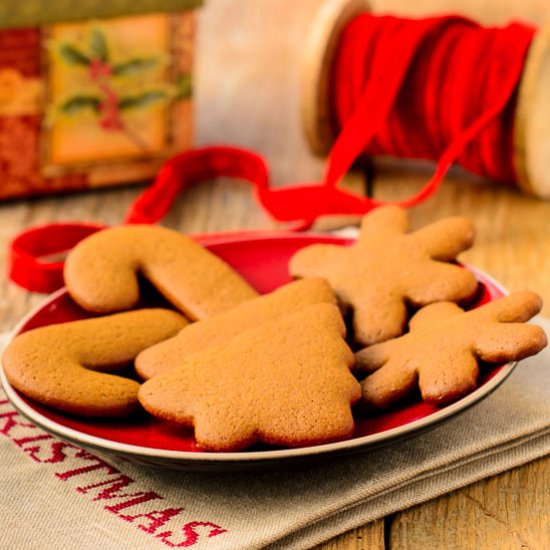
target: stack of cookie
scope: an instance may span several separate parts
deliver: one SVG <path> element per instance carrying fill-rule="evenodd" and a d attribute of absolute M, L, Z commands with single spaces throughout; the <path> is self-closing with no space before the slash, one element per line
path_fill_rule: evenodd
<path fill-rule="evenodd" d="M 407 213 L 398 207 L 382 207 L 364 217 L 358 242 L 350 246 L 318 244 L 299 250 L 290 261 L 289 271 L 296 280 L 262 297 L 223 261 L 187 237 L 162 227 L 132 225 L 105 230 L 83 240 L 70 254 L 64 271 L 68 291 L 75 302 L 98 317 L 34 329 L 14 338 L 1 358 L 8 379 L 15 388 L 34 400 L 67 413 L 88 416 L 121 416 L 143 408 L 156 417 L 194 427 L 196 443 L 206 451 L 233 451 L 245 449 L 258 442 L 280 446 L 305 446 L 351 438 L 355 416 L 390 407 L 417 391 L 425 401 L 444 406 L 476 388 L 480 364 L 511 362 L 539 352 L 547 343 L 541 328 L 524 323 L 541 310 L 541 299 L 532 292 L 518 292 L 468 311 L 479 287 L 474 275 L 455 261 L 459 253 L 473 245 L 474 229 L 465 218 L 448 218 L 409 233 Z M 138 309 L 141 276 L 150 281 L 176 309 Z M 130 363 L 135 366 L 135 380 L 115 374 Z"/>

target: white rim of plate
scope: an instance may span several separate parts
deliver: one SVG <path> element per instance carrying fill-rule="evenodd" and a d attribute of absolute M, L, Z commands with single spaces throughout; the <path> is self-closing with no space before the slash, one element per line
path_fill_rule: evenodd
<path fill-rule="evenodd" d="M 463 398 L 428 416 L 382 432 L 337 442 L 307 447 L 261 451 L 222 452 L 178 451 L 126 444 L 87 434 L 65 426 L 42 415 L 26 403 L 9 383 L 2 368 L 0 368 L 0 381 L 9 400 L 18 411 L 38 426 L 59 437 L 101 450 L 143 458 L 168 460 L 179 462 L 238 463 L 281 460 L 328 454 L 351 452 L 363 447 L 381 445 L 386 442 L 427 428 L 466 409 L 491 393 L 506 379 L 516 366 L 517 361 L 504 364 L 500 371 L 487 382 Z M 48 296 L 45 301 L 22 318 L 0 347 L 0 355 L 11 340 L 35 314 L 67 291 L 65 287 Z M 481 270 L 467 264 L 462 264 L 476 275 L 488 281 L 506 296 L 509 292 L 499 283 Z"/>

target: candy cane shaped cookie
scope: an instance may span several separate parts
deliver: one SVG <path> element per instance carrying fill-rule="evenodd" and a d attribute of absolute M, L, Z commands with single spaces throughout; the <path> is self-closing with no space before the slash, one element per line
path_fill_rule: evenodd
<path fill-rule="evenodd" d="M 162 293 L 165 298 L 192 320 L 202 319 L 225 311 L 238 304 L 257 295 L 254 289 L 227 264 L 191 239 L 173 230 L 151 225 L 128 225 L 104 230 L 94 234 L 80 242 L 69 254 L 65 265 L 64 278 L 70 295 L 80 306 L 92 312 L 107 313 L 129 309 L 135 306 L 139 298 L 138 274 L 147 279 Z"/>
<path fill-rule="evenodd" d="M 165 309 L 144 309 L 96 318 L 57 324 L 34 329 L 16 336 L 7 347 L 2 356 L 2 364 L 6 376 L 12 386 L 28 397 L 43 404 L 64 412 L 89 417 L 123 416 L 131 413 L 139 408 L 137 397 L 139 386 L 137 381 L 110 373 L 118 371 L 132 362 L 139 352 L 174 335 L 186 324 L 186 320 L 176 312 Z"/>

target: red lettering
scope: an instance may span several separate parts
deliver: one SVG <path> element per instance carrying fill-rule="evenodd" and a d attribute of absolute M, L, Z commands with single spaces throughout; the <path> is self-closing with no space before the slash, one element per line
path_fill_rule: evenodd
<path fill-rule="evenodd" d="M 0 414 L 0 420 L 4 419 L 5 421 L 0 429 L 0 433 L 9 437 L 11 432 L 13 428 L 18 427 L 31 428 L 35 428 L 34 424 L 27 422 L 20 422 L 23 418 L 15 411 L 12 411 Z"/>
<path fill-rule="evenodd" d="M 75 458 L 79 458 L 85 461 L 93 462 L 93 464 L 74 469 L 61 473 L 56 473 L 55 476 L 64 481 L 72 477 L 88 473 L 96 470 L 105 469 L 109 475 L 110 474 L 118 473 L 118 470 L 104 461 L 92 454 L 75 446 L 67 444 L 68 445 L 76 450 Z"/>
<path fill-rule="evenodd" d="M 58 440 L 55 440 L 50 443 L 52 444 L 45 447 L 38 445 L 26 447 L 22 450 L 33 460 L 40 463 L 58 463 L 63 462 L 68 455 L 64 452 L 67 448 L 71 449 L 75 448 L 72 445 Z M 49 451 L 46 456 L 42 456 L 43 451 Z"/>
<path fill-rule="evenodd" d="M 116 498 L 129 498 L 132 500 L 123 502 L 113 506 L 105 506 L 106 509 L 116 514 L 122 509 L 152 500 L 164 498 L 153 492 L 147 492 L 125 493 L 120 490 L 136 482 L 125 475 L 121 475 L 116 478 L 104 481 L 83 487 L 76 488 L 78 492 L 87 493 L 91 490 L 97 488 L 102 487 L 107 485 L 108 487 L 99 492 L 93 499 L 94 501 L 111 499 Z"/>
<path fill-rule="evenodd" d="M 53 439 L 53 436 L 52 436 L 48 434 L 43 434 L 35 436 L 19 438 L 11 440 L 20 447 L 21 447 L 27 443 L 28 443 L 45 440 L 49 439 Z"/>
<path fill-rule="evenodd" d="M 177 543 L 167 540 L 172 536 L 173 532 L 169 531 L 155 535 L 160 539 L 169 547 L 186 547 L 191 546 L 197 543 L 199 538 L 199 534 L 196 529 L 204 527 L 209 528 L 208 537 L 218 536 L 228 531 L 215 524 L 210 522 L 203 522 L 195 521 L 193 522 L 189 522 L 181 527 L 182 533 L 185 538 L 181 541 Z"/>
<path fill-rule="evenodd" d="M 33 424 L 26 421 L 17 411 L 11 410 L 0 415 L 0 433 L 7 436 L 33 460 L 40 463 L 59 463 L 68 458 L 79 459 L 86 464 L 54 475 L 59 479 L 65 481 L 73 477 L 104 469 L 108 475 L 121 474 L 116 477 L 93 484 L 77 488 L 78 492 L 85 494 L 95 489 L 100 490 L 93 499 L 94 501 L 115 499 L 124 499 L 119 503 L 103 507 L 108 511 L 119 516 L 123 520 L 132 523 L 136 522 L 136 527 L 148 534 L 152 534 L 169 547 L 188 547 L 196 544 L 202 534 L 210 538 L 228 532 L 215 523 L 195 521 L 187 523 L 180 528 L 181 541 L 171 540 L 175 533 L 169 530 L 156 534 L 159 529 L 163 527 L 174 518 L 181 514 L 184 508 L 168 508 L 135 514 L 120 514 L 121 511 L 153 500 L 165 500 L 163 497 L 152 491 L 137 491 L 133 493 L 126 493 L 121 490 L 135 482 L 117 469 L 91 453 L 72 444 L 58 440 L 52 436 L 43 432 Z M 15 428 L 24 428 L 28 435 L 20 433 L 17 438 L 13 432 Z M 9 400 L 1 398 L 0 405 L 9 405 Z M 34 436 L 29 430 L 34 430 Z"/>
<path fill-rule="evenodd" d="M 116 478 L 107 480 L 86 486 L 77 488 L 77 491 L 83 493 L 87 493 L 92 489 L 104 486 L 108 486 L 96 495 L 93 500 L 102 500 L 107 499 L 137 496 L 137 494 L 120 493 L 120 490 L 136 482 L 125 475 L 121 475 Z"/>
<path fill-rule="evenodd" d="M 120 510 L 127 508 L 153 500 L 159 499 L 163 500 L 163 497 L 153 492 L 146 492 L 144 493 L 136 493 L 137 497 L 129 501 L 120 503 L 116 505 L 110 506 L 105 506 L 105 509 L 117 515 Z"/>
<path fill-rule="evenodd" d="M 143 518 L 150 521 L 150 524 L 140 523 L 136 526 L 147 533 L 153 533 L 158 529 L 163 526 L 174 517 L 180 514 L 183 510 L 183 508 L 168 508 L 163 510 L 154 510 L 150 512 L 133 515 L 119 515 L 119 517 L 129 522 L 133 522 L 138 519 Z"/>

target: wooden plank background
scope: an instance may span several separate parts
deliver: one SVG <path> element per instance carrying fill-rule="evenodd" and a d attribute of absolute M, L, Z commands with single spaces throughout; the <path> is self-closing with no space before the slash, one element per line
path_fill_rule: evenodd
<path fill-rule="evenodd" d="M 279 0 L 209 0 L 200 15 L 198 36 L 196 144 L 227 142 L 255 149 L 268 157 L 275 184 L 318 180 L 324 163 L 310 154 L 301 132 L 299 110 L 300 53 L 310 21 L 322 0 L 283 1 Z M 322 546 L 324 550 L 394 549 L 539 549 L 550 548 L 550 459 L 546 458 L 348 533 Z M 511 290 L 528 288 L 539 292 L 545 300 L 544 313 L 550 316 L 550 204 L 454 172 L 436 196 L 411 212 L 414 227 L 451 214 L 467 215 L 475 221 L 478 232 L 477 244 L 463 258 L 490 273 Z M 163 224 L 187 232 L 274 227 L 253 202 L 248 185 L 232 181 L 216 181 L 193 189 L 180 198 Z M 106 190 L 59 198 L 47 198 L 0 205 L 0 263 L 4 264 L 7 243 L 22 228 L 54 220 L 91 220 L 114 224 L 122 221 L 126 207 L 140 190 L 131 188 L 120 190 Z M 418 15 L 450 9 L 467 13 L 491 22 L 501 22 L 513 14 L 540 22 L 550 20 L 548 1 L 534 0 L 479 1 L 425 0 L 412 3 L 402 0 L 373 0 L 374 9 Z M 399 199 L 411 194 L 426 180 L 427 171 L 379 162 L 373 191 L 378 198 Z M 2 279 L 0 286 L 0 330 L 7 330 L 24 314 L 43 300 L 43 296 L 28 293 Z"/>

